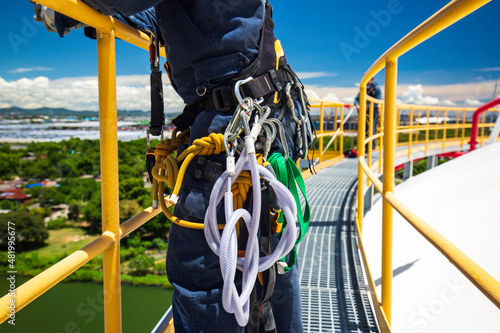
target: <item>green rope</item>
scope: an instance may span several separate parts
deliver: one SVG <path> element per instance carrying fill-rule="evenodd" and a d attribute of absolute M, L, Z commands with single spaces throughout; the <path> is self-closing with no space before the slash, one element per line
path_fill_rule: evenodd
<path fill-rule="evenodd" d="M 285 161 L 282 154 L 276 153 L 272 153 L 268 159 L 269 164 L 270 163 L 276 174 L 277 179 L 289 189 L 295 200 L 297 207 L 297 211 L 299 223 L 300 233 L 296 242 L 295 245 L 297 245 L 301 242 L 307 231 L 310 221 L 310 206 L 306 194 L 305 184 L 301 174 L 295 163 L 289 158 Z M 284 272 L 288 272 L 295 265 L 297 258 L 297 252 L 295 246 L 290 253 L 288 262 L 283 258 L 287 265 Z M 299 188 L 305 200 L 305 210 L 303 214 L 298 190 Z M 286 220 L 283 214 L 281 214 L 277 222 L 283 223 L 283 229 L 286 227 Z M 281 237 L 283 230 L 282 231 L 278 236 Z"/>

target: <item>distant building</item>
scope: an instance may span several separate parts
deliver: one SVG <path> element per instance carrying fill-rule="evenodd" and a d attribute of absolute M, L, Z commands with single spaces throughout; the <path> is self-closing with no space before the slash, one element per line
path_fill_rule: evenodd
<path fill-rule="evenodd" d="M 43 183 L 39 182 L 35 183 L 27 184 L 26 187 L 28 189 L 34 187 L 40 187 L 44 186 Z"/>
<path fill-rule="evenodd" d="M 30 194 L 24 194 L 22 188 L 13 188 L 9 189 L 0 191 L 0 200 L 5 200 L 16 201 L 22 203 L 29 201 L 32 197 Z"/>

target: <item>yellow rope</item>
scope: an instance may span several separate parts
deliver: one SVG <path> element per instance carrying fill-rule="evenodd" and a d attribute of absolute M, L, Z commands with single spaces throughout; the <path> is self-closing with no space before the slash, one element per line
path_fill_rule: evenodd
<path fill-rule="evenodd" d="M 195 229 L 204 229 L 204 223 L 197 223 L 183 220 L 175 216 L 169 211 L 163 195 L 164 191 L 165 181 L 169 188 L 173 188 L 172 194 L 178 195 L 187 169 L 190 162 L 198 155 L 206 156 L 214 154 L 218 154 L 225 151 L 223 140 L 223 134 L 219 133 L 211 133 L 209 136 L 194 140 L 193 144 L 182 152 L 177 158 L 173 158 L 173 153 L 176 152 L 181 144 L 187 144 L 189 139 L 189 129 L 178 134 L 178 130 L 174 129 L 171 138 L 163 140 L 155 147 L 155 153 L 157 156 L 157 161 L 152 170 L 154 199 L 157 198 L 164 213 L 170 221 L 184 227 Z M 243 171 L 235 181 L 231 188 L 233 195 L 233 206 L 235 209 L 242 208 L 247 196 L 249 189 L 252 185 L 251 176 L 249 171 Z M 219 224 L 219 229 L 223 229 L 225 224 Z M 182 161 L 181 168 L 178 167 Z"/>

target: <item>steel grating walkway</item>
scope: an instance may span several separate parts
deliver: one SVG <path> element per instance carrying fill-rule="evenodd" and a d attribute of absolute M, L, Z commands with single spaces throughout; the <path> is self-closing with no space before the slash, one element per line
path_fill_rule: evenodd
<path fill-rule="evenodd" d="M 366 287 L 355 238 L 354 214 L 355 210 L 355 196 L 357 180 L 357 159 L 347 159 L 342 162 L 320 172 L 306 180 L 307 195 L 311 206 L 311 221 L 309 231 L 302 241 L 298 248 L 298 260 L 300 276 L 303 319 L 305 332 L 379 332 L 371 306 L 369 292 Z"/>

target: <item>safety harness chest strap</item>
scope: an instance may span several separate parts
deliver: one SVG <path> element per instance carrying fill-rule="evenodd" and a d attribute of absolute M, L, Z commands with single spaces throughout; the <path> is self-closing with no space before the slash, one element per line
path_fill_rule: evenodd
<path fill-rule="evenodd" d="M 182 131 L 186 129 L 192 125 L 197 115 L 204 110 L 216 110 L 222 112 L 232 113 L 238 102 L 234 94 L 234 84 L 218 86 L 209 91 L 201 101 L 193 105 L 187 105 L 181 114 L 173 120 L 173 124 Z M 250 97 L 255 100 L 258 100 L 266 97 L 273 93 L 281 91 L 286 83 L 291 81 L 289 74 L 286 70 L 281 68 L 277 70 L 272 69 L 260 76 L 252 79 L 240 86 L 242 97 Z"/>
<path fill-rule="evenodd" d="M 250 97 L 255 100 L 265 97 L 274 92 L 281 91 L 284 83 L 285 84 L 290 81 L 288 74 L 285 70 L 281 69 L 276 70 L 272 69 L 266 73 L 247 82 L 241 86 L 242 97 Z M 211 93 L 200 102 L 203 109 L 208 110 L 215 110 L 224 112 L 232 110 L 238 103 L 234 95 L 234 85 L 230 85 L 228 86 L 220 86 L 213 89 Z"/>

